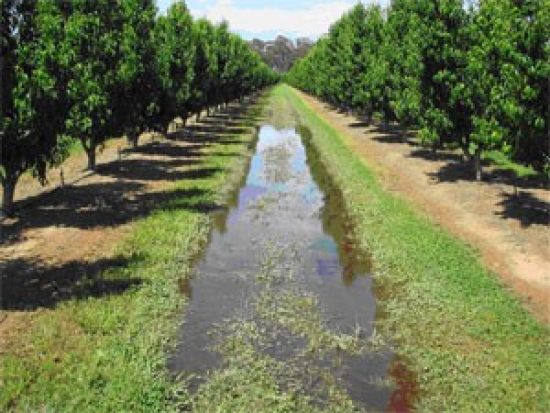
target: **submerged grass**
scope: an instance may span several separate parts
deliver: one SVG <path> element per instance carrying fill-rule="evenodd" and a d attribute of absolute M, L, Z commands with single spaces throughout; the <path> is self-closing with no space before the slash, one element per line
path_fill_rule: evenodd
<path fill-rule="evenodd" d="M 330 330 L 325 322 L 316 296 L 302 288 L 292 269 L 293 263 L 300 267 L 300 259 L 293 246 L 272 244 L 266 251 L 263 263 L 256 277 L 257 291 L 248 297 L 248 301 L 234 318 L 229 318 L 211 333 L 216 337 L 214 349 L 223 357 L 223 367 L 211 373 L 192 400 L 190 410 L 200 412 L 311 412 L 362 412 L 352 401 L 338 378 L 343 366 L 343 359 L 348 355 L 361 356 L 371 343 L 357 334 L 346 334 Z"/>
<path fill-rule="evenodd" d="M 550 410 L 550 330 L 533 319 L 515 298 L 480 263 L 477 252 L 432 223 L 428 218 L 414 211 L 411 205 L 383 190 L 373 172 L 346 144 L 347 137 L 340 134 L 318 114 L 290 87 L 282 85 L 273 90 L 274 95 L 296 109 L 303 123 L 311 132 L 310 139 L 328 170 L 342 189 L 346 204 L 355 223 L 356 236 L 373 255 L 377 282 L 384 290 L 382 308 L 385 315 L 379 322 L 383 331 L 396 340 L 398 352 L 409 360 L 418 377 L 423 392 L 415 407 L 420 411 L 544 412 Z"/>
<path fill-rule="evenodd" d="M 191 411 L 204 412 L 257 412 L 261 413 L 284 412 L 357 412 L 362 410 L 352 399 L 342 376 L 351 358 L 360 359 L 373 351 L 374 343 L 363 336 L 364 332 L 359 328 L 349 331 L 342 331 L 330 326 L 318 298 L 308 287 L 301 275 L 304 267 L 303 247 L 301 240 L 291 241 L 266 229 L 261 240 L 262 263 L 253 274 L 240 274 L 247 276 L 246 296 L 240 307 L 208 332 L 212 340 L 210 349 L 220 357 L 220 368 L 200 375 L 201 383 L 186 408 Z M 264 179 L 275 184 L 301 178 L 301 173 L 293 172 L 290 162 L 293 155 L 292 140 L 281 137 L 280 142 L 263 150 L 264 161 L 263 168 Z M 272 93 L 267 110 L 266 122 L 282 130 L 296 126 L 296 111 L 280 96 Z M 268 192 L 246 205 L 253 219 L 264 220 L 285 206 L 285 194 Z M 380 387 L 389 387 L 388 383 L 380 383 Z"/>
<path fill-rule="evenodd" d="M 212 176 L 178 181 L 172 189 L 176 195 L 172 201 L 162 204 L 149 216 L 133 224 L 131 235 L 122 244 L 114 254 L 125 265 L 106 270 L 101 276 L 102 282 L 118 282 L 132 287 L 112 294 L 63 302 L 54 308 L 36 311 L 24 332 L 13 338 L 0 355 L 0 411 L 83 412 L 131 412 L 178 411 L 186 393 L 170 378 L 166 368 L 166 353 L 174 345 L 179 313 L 185 300 L 178 290 L 178 282 L 188 276 L 192 259 L 203 246 L 210 227 L 209 206 L 223 202 L 222 195 L 243 173 L 255 133 L 251 128 L 249 133 L 207 146 L 203 151 L 202 166 L 220 170 Z M 264 103 L 260 102 L 250 109 L 242 126 L 252 126 Z"/>

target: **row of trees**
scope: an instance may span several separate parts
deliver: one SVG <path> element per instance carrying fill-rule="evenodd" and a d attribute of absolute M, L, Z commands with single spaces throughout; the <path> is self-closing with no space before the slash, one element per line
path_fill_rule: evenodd
<path fill-rule="evenodd" d="M 420 138 L 434 149 L 446 144 L 460 146 L 466 156 L 475 159 L 477 179 L 481 179 L 481 155 L 484 150 L 499 150 L 518 161 L 530 164 L 540 170 L 549 168 L 550 0 L 484 0 L 464 2 L 460 0 L 393 0 L 388 8 L 358 5 L 331 27 L 330 33 L 319 41 L 306 58 L 296 64 L 288 76 L 289 81 L 296 86 L 320 97 L 342 109 L 356 112 L 370 120 L 375 113 L 390 121 L 396 121 L 405 127 L 418 129 Z"/>
<path fill-rule="evenodd" d="M 14 189 L 19 177 L 28 170 L 41 181 L 45 182 L 47 169 L 62 162 L 68 154 L 68 148 L 75 139 L 80 140 L 87 155 L 89 168 L 94 170 L 97 147 L 110 137 L 126 135 L 136 145 L 140 133 L 147 130 L 164 130 L 173 119 L 222 105 L 239 98 L 276 80 L 273 74 L 245 41 L 230 32 L 226 23 L 214 25 L 205 20 L 193 21 L 183 1 L 175 2 L 165 15 L 158 16 L 153 0 L 0 0 L 0 103 L 0 179 L 3 189 L 3 210 L 8 213 L 12 208 Z"/>

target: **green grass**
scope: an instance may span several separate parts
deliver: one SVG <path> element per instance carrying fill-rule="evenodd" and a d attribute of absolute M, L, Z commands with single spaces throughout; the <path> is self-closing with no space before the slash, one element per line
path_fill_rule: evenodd
<path fill-rule="evenodd" d="M 476 251 L 433 224 L 428 218 L 415 211 L 410 204 L 384 191 L 369 166 L 346 146 L 346 140 L 289 87 L 284 85 L 275 89 L 274 94 L 296 108 L 304 125 L 312 132 L 312 141 L 328 170 L 342 189 L 349 211 L 355 222 L 357 236 L 372 254 L 375 265 L 375 279 L 385 298 L 382 304 L 383 317 L 379 320 L 381 330 L 397 342 L 397 351 L 406 358 L 417 375 L 422 392 L 416 406 L 419 411 L 492 412 L 550 412 L 550 330 L 536 322 L 522 307 L 518 300 L 501 286 L 496 277 L 483 268 Z"/>
<path fill-rule="evenodd" d="M 75 156 L 77 156 L 85 153 L 81 142 L 77 139 L 75 139 L 70 142 L 67 149 L 68 157 Z"/>
<path fill-rule="evenodd" d="M 542 175 L 533 168 L 533 167 L 517 163 L 508 158 L 505 154 L 499 151 L 488 151 L 483 154 L 483 159 L 489 161 L 493 165 L 503 170 L 513 172 L 517 178 L 536 178 Z"/>
<path fill-rule="evenodd" d="M 242 176 L 252 135 L 242 135 L 242 143 L 214 145 L 205 150 L 202 167 L 226 169 L 208 178 L 179 181 L 173 189 L 177 197 L 134 225 L 131 234 L 114 254 L 126 262 L 123 267 L 111 268 L 103 274 L 104 281 L 136 281 L 137 285 L 122 293 L 63 302 L 52 309 L 35 313 L 25 331 L 0 356 L 0 411 L 169 412 L 192 406 L 195 411 L 316 411 L 308 396 L 280 385 L 301 377 L 293 375 L 307 371 L 298 365 L 291 368 L 257 352 L 257 344 L 269 338 L 255 320 L 237 319 L 223 327 L 220 350 L 226 361 L 225 368 L 214 373 L 192 398 L 181 384 L 171 381 L 166 369 L 166 355 L 173 347 L 177 328 L 185 303 L 177 284 L 189 275 L 192 259 L 204 245 L 211 224 L 208 216 L 196 207 L 217 203 Z M 290 115 L 311 130 L 311 141 L 342 191 L 356 226 L 357 237 L 373 255 L 377 283 L 384 296 L 380 329 L 397 343 L 397 351 L 407 359 L 418 377 L 423 392 L 417 404 L 418 411 L 543 412 L 550 410 L 550 331 L 536 322 L 479 262 L 476 252 L 430 222 L 407 204 L 384 191 L 367 165 L 350 151 L 343 138 L 289 87 L 280 85 L 272 92 L 269 106 L 271 122 L 284 124 Z M 264 272 L 257 278 L 267 286 L 251 302 L 262 320 L 270 320 L 278 328 L 305 334 L 309 346 L 317 351 L 332 351 L 336 347 L 355 351 L 355 337 L 328 335 L 319 320 L 315 298 L 293 290 L 281 290 L 270 283 L 272 273 Z M 327 374 L 327 387 L 334 398 L 331 411 L 352 411 L 350 401 L 333 387 Z"/>
<path fill-rule="evenodd" d="M 189 275 L 192 259 L 205 243 L 211 222 L 206 212 L 201 212 L 199 207 L 219 202 L 227 196 L 227 191 L 236 186 L 245 168 L 254 134 L 250 128 L 250 132 L 230 139 L 232 143 L 213 144 L 205 149 L 201 167 L 223 169 L 209 178 L 184 180 L 175 183 L 173 200 L 165 203 L 149 216 L 133 224 L 131 235 L 120 246 L 114 256 L 124 261 L 126 265 L 106 270 L 102 275 L 103 282 L 109 283 L 134 281 L 137 285 L 121 293 L 62 302 L 52 309 L 36 311 L 29 324 L 0 355 L 0 411 L 81 412 L 158 412 L 177 411 L 180 402 L 185 401 L 185 392 L 170 378 L 166 368 L 166 356 L 174 344 L 178 323 L 185 300 L 179 289 L 178 283 Z M 260 109 L 260 104 L 249 112 L 250 118 L 244 125 L 251 126 Z M 94 284 L 94 280 L 83 281 L 80 288 L 85 289 L 87 283 Z"/>

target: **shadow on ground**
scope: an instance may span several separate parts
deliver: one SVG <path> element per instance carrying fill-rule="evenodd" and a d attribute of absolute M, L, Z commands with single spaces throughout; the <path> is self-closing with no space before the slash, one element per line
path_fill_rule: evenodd
<path fill-rule="evenodd" d="M 138 193 L 145 185 L 132 182 L 109 182 L 67 187 L 42 200 L 31 209 L 23 211 L 19 214 L 18 219 L 11 225 L 4 224 L 2 230 L 3 242 L 12 242 L 18 240 L 24 230 L 31 228 L 60 227 L 70 227 L 84 229 L 89 229 L 122 225 L 138 218 L 146 216 L 153 210 L 162 206 L 163 209 L 183 208 L 199 212 L 210 211 L 214 206 L 198 205 L 195 200 L 204 196 L 207 192 L 199 188 L 184 189 L 145 193 Z"/>
<path fill-rule="evenodd" d="M 441 151 L 434 156 L 429 156 L 418 151 L 414 151 L 408 156 L 413 157 L 420 157 L 427 160 L 439 161 L 444 163 L 437 172 L 427 173 L 429 177 L 439 182 L 475 181 L 475 171 L 473 161 L 462 161 L 462 156 L 457 154 Z M 515 172 L 492 165 L 486 161 L 482 161 L 483 171 L 483 183 L 489 185 L 502 184 L 525 189 L 533 189 L 544 188 L 546 184 L 542 177 L 519 177 Z"/>
<path fill-rule="evenodd" d="M 152 142 L 133 149 L 124 150 L 126 158 L 98 165 L 96 175 L 114 178 L 115 182 L 96 182 L 79 185 L 70 185 L 52 192 L 30 197 L 16 205 L 17 210 L 16 218 L 0 224 L 0 244 L 17 241 L 24 230 L 54 226 L 86 229 L 120 225 L 149 214 L 152 210 L 162 205 L 166 208 L 185 208 L 199 212 L 208 212 L 217 208 L 217 205 L 206 205 L 196 200 L 205 196 L 205 191 L 194 185 L 192 189 L 149 192 L 144 192 L 147 182 L 164 181 L 198 180 L 208 178 L 222 171 L 222 168 L 209 167 L 203 164 L 205 155 L 204 149 L 216 144 L 226 144 L 241 143 L 245 141 L 234 137 L 250 130 L 248 125 L 259 120 L 259 111 L 250 108 L 255 108 L 256 100 L 251 98 L 247 103 L 230 105 L 225 112 L 215 114 L 181 131 L 170 134 L 168 142 Z M 145 155 L 145 159 L 131 159 L 132 154 Z M 209 151 L 209 155 L 221 153 L 214 151 Z M 252 114 L 246 114 L 250 110 Z"/>
<path fill-rule="evenodd" d="M 102 275 L 106 270 L 125 267 L 130 264 L 129 260 L 124 258 L 113 258 L 109 259 L 102 259 L 92 262 L 71 262 L 56 266 L 47 266 L 34 262 L 21 259 L 15 259 L 0 263 L 2 274 L 0 280 L 0 309 L 7 310 L 29 311 L 42 307 L 50 308 L 63 301 L 121 294 L 130 289 L 139 286 L 142 281 L 136 278 L 110 279 Z"/>
<path fill-rule="evenodd" d="M 215 150 L 204 151 L 213 145 L 237 143 L 243 142 L 235 135 L 247 132 L 254 123 L 260 121 L 260 109 L 254 98 L 242 104 L 232 104 L 222 113 L 217 113 L 190 127 L 186 130 L 170 134 L 168 141 L 147 143 L 137 148 L 125 150 L 122 159 L 99 165 L 95 174 L 99 179 L 88 183 L 81 179 L 76 183 L 53 191 L 28 198 L 16 204 L 16 217 L 0 222 L 0 245 L 13 244 L 21 240 L 25 230 L 49 227 L 70 227 L 84 229 L 118 226 L 146 216 L 154 210 L 187 210 L 200 213 L 207 213 L 220 210 L 220 205 L 203 201 L 214 198 L 199 184 L 192 181 L 208 178 L 218 173 L 223 169 L 210 167 L 204 163 L 206 155 L 222 154 Z M 130 266 L 131 262 L 124 258 L 102 259 L 91 262 L 72 262 L 51 266 L 26 259 L 6 257 L 0 264 L 0 309 L 15 310 L 31 310 L 41 307 L 51 307 L 64 300 L 119 294 L 140 284 L 140 279 L 111 279 L 102 277 L 110 269 Z M 147 187 L 149 182 L 186 180 L 189 188 L 153 191 Z M 145 159 L 132 159 L 133 154 L 145 155 Z M 103 182 L 100 177 L 115 178 Z"/>
<path fill-rule="evenodd" d="M 150 156 L 159 156 L 179 158 L 187 158 L 185 162 L 192 163 L 199 163 L 204 154 L 201 152 L 205 144 L 188 142 L 185 146 L 175 146 L 171 144 L 161 143 L 153 143 L 126 150 L 125 153 L 130 154 L 135 153 Z"/>
<path fill-rule="evenodd" d="M 183 170 L 179 170 L 174 168 L 188 167 L 194 165 L 200 164 L 200 160 L 176 160 L 162 161 L 147 159 L 125 159 L 101 165 L 97 169 L 96 174 L 107 176 L 119 179 L 123 179 L 133 181 L 174 181 L 188 179 L 208 178 L 223 170 L 219 168 L 201 167 Z"/>
<path fill-rule="evenodd" d="M 550 223 L 550 203 L 541 200 L 529 193 L 520 191 L 520 192 L 510 194 L 505 192 L 501 194 L 503 200 L 497 204 L 502 207 L 502 211 L 495 213 L 498 215 L 507 219 L 515 219 L 519 221 L 524 228 L 533 225 L 539 225 L 548 226 Z"/>
<path fill-rule="evenodd" d="M 418 158 L 428 161 L 442 163 L 436 172 L 427 172 L 427 176 L 436 183 L 444 182 L 451 183 L 463 181 L 468 182 L 475 182 L 475 169 L 472 161 L 464 161 L 462 154 L 455 151 L 440 149 L 434 152 L 429 148 L 423 147 L 415 137 L 414 132 L 407 132 L 400 129 L 398 125 L 367 122 L 367 121 L 358 120 L 347 125 L 353 128 L 368 128 L 366 134 L 374 134 L 372 140 L 390 145 L 406 145 L 410 147 L 410 151 L 406 156 L 413 158 Z M 518 176 L 514 171 L 502 168 L 483 160 L 483 183 L 489 185 L 508 185 L 512 189 L 508 192 L 502 191 L 500 195 L 501 199 L 498 204 L 503 210 L 496 214 L 504 219 L 514 219 L 519 221 L 522 226 L 539 225 L 548 225 L 550 221 L 550 204 L 532 193 L 522 192 L 518 194 L 516 190 L 511 194 L 513 188 L 530 189 L 546 188 L 547 183 L 544 178 L 535 176 L 523 177 Z"/>

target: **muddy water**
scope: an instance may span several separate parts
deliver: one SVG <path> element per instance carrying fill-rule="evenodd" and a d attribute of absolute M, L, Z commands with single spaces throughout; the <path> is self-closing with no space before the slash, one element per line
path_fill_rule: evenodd
<path fill-rule="evenodd" d="M 278 130 L 266 124 L 260 130 L 256 149 L 246 179 L 228 211 L 218 212 L 214 217 L 215 226 L 204 254 L 197 264 L 195 276 L 181 287 L 189 298 L 181 330 L 180 344 L 169 362 L 171 372 L 190 376 L 193 390 L 209 380 L 212 373 L 225 367 L 224 355 L 215 346 L 228 334 L 223 325 L 256 322 L 262 326 L 262 345 L 257 345 L 259 353 L 266 353 L 290 369 L 300 365 L 299 382 L 303 384 L 301 391 L 315 393 L 314 403 L 326 403 L 316 377 L 307 377 L 302 373 L 314 365 L 311 375 L 329 375 L 331 386 L 337 386 L 352 401 L 355 408 L 382 411 L 392 410 L 393 400 L 400 397 L 387 381 L 394 357 L 388 349 L 372 346 L 376 305 L 368 257 L 359 251 L 350 233 L 350 223 L 343 209 L 341 195 L 331 182 L 309 144 L 308 130 L 301 127 Z M 300 352 L 300 348 L 308 346 L 306 341 L 319 336 L 345 340 L 341 337 L 372 344 L 359 350 L 333 349 L 325 352 L 319 351 Z M 297 320 L 301 317 L 299 306 L 306 296 L 319 317 L 309 315 L 299 322 L 291 318 L 282 329 L 273 327 L 282 316 L 270 317 L 280 309 L 269 307 L 271 302 L 282 307 L 287 303 L 290 313 L 296 311 Z M 259 274 L 278 274 L 276 281 L 262 282 Z M 284 388 L 285 375 L 280 373 L 275 379 Z M 315 332 L 301 334 L 296 325 Z M 332 342 L 330 338 L 318 341 Z"/>

